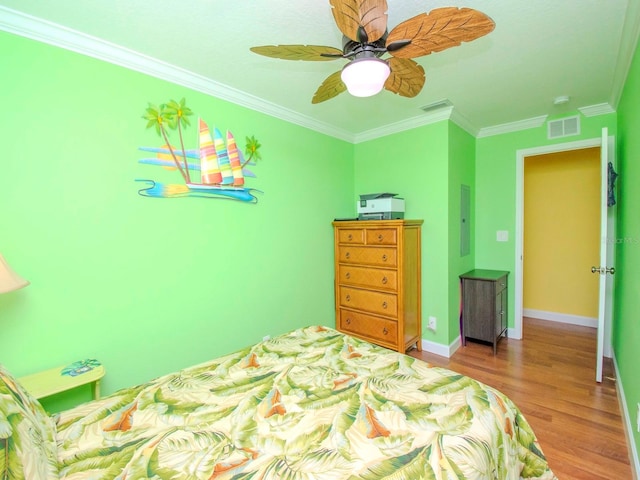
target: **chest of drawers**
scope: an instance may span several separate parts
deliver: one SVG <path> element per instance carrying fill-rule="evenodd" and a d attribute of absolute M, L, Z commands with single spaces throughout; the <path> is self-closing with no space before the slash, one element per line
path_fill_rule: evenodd
<path fill-rule="evenodd" d="M 370 221 L 338 221 L 333 223 L 335 240 L 335 288 L 336 328 L 340 331 L 403 353 L 414 344 L 421 351 L 421 230 L 422 220 L 374 220 Z"/>

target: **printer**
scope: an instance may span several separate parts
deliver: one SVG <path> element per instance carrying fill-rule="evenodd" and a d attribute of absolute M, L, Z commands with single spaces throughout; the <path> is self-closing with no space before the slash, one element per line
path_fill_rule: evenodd
<path fill-rule="evenodd" d="M 390 193 L 376 193 L 360 195 L 360 199 L 357 203 L 358 220 L 379 220 L 404 219 L 405 204 L 405 200 L 401 198 L 396 198 L 398 194 Z"/>

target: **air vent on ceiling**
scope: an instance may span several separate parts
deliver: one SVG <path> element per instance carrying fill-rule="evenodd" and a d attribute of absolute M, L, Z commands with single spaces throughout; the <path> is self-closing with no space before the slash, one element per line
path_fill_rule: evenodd
<path fill-rule="evenodd" d="M 450 107 L 453 105 L 451 101 L 447 99 L 443 99 L 443 100 L 438 101 L 422 107 L 420 107 L 420 109 L 427 113 L 430 112 L 441 109 L 441 108 Z"/>
<path fill-rule="evenodd" d="M 580 133 L 580 124 L 579 115 L 574 116 L 548 122 L 548 139 L 553 139 L 570 136 L 577 135 Z"/>

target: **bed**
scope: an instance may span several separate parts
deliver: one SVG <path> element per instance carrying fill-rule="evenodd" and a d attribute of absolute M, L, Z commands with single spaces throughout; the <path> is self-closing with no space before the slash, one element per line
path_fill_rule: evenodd
<path fill-rule="evenodd" d="M 385 479 L 555 479 L 526 419 L 505 395 L 472 379 L 346 335 L 327 327 L 313 326 L 291 332 L 197 366 L 186 369 L 49 416 L 3 367 L 0 371 L 0 479 L 233 479 L 284 479 L 288 480 Z"/>

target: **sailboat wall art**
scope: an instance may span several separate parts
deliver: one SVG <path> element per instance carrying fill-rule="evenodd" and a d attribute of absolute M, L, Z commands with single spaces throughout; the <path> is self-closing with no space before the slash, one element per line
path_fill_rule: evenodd
<path fill-rule="evenodd" d="M 198 119 L 197 149 L 185 149 L 183 130 L 190 126 L 189 116 L 193 114 L 183 98 L 180 102 L 173 101 L 157 106 L 149 104 L 143 117 L 147 122 L 147 128 L 155 127 L 156 131 L 165 143 L 159 147 L 138 147 L 142 151 L 156 156 L 138 159 L 139 163 L 162 167 L 179 172 L 182 178 L 180 183 L 163 183 L 149 179 L 139 179 L 135 181 L 147 183 L 147 187 L 137 190 L 140 195 L 149 197 L 166 198 L 189 197 L 228 199 L 257 204 L 257 198 L 254 194 L 263 192 L 245 185 L 246 179 L 257 177 L 248 167 L 254 166 L 256 161 L 261 159 L 259 149 L 261 145 L 253 136 L 246 138 L 245 157 L 239 148 L 233 134 L 228 130 L 225 135 L 216 127 L 212 128 L 202 119 Z M 169 139 L 169 129 L 179 132 L 180 148 L 173 147 Z"/>

